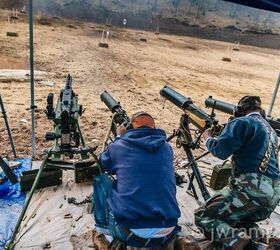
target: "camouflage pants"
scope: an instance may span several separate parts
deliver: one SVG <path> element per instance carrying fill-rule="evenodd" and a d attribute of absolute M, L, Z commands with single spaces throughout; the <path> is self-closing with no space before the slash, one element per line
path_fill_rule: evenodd
<path fill-rule="evenodd" d="M 265 176 L 260 177 L 256 174 L 242 174 L 237 178 L 236 178 L 227 186 L 211 198 L 202 206 L 195 211 L 195 222 L 197 226 L 201 228 L 206 236 L 211 240 L 215 242 L 220 243 L 227 249 L 243 249 L 250 239 L 260 236 L 260 230 L 255 222 L 261 221 L 269 217 L 278 204 L 280 199 L 280 181 L 273 181 Z"/>

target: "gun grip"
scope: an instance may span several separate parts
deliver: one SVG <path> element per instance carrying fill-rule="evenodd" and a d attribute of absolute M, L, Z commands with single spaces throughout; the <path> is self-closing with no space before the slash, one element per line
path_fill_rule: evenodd
<path fill-rule="evenodd" d="M 70 146 L 70 133 L 69 118 L 69 114 L 66 110 L 61 113 L 61 144 L 64 146 Z"/>

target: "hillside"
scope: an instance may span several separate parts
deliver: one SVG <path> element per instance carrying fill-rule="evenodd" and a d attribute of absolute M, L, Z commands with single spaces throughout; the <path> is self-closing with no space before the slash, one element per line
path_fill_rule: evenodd
<path fill-rule="evenodd" d="M 220 0 L 188 0 L 184 1 L 178 0 L 91 0 L 55 0 L 47 1 L 39 0 L 35 2 L 35 8 L 43 13 L 53 15 L 59 15 L 86 20 L 90 20 L 104 22 L 108 16 L 116 23 L 121 24 L 122 18 L 127 18 L 129 27 L 144 27 L 149 28 L 157 26 L 161 26 L 161 21 L 167 19 L 173 22 L 173 24 L 194 25 L 204 26 L 210 24 L 219 27 L 224 27 L 233 25 L 243 30 L 249 29 L 260 30 L 265 30 L 270 29 L 274 32 L 279 32 L 279 25 L 280 15 L 278 14 L 259 10 L 230 3 Z"/>

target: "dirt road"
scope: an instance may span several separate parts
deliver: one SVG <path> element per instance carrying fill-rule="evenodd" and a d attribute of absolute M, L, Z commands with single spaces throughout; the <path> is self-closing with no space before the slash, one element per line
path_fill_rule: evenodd
<path fill-rule="evenodd" d="M 209 95 L 222 100 L 235 103 L 237 99 L 248 94 L 260 95 L 263 99 L 264 107 L 268 107 L 280 66 L 279 60 L 280 52 L 275 50 L 240 45 L 240 51 L 232 51 L 233 44 L 164 34 L 156 35 L 152 33 L 126 29 L 110 28 L 110 37 L 108 49 L 98 47 L 103 27 L 92 23 L 81 23 L 59 20 L 51 20 L 51 26 L 35 24 L 35 63 L 36 69 L 53 73 L 48 80 L 55 81 L 55 86 L 46 86 L 36 82 L 36 130 L 37 158 L 44 149 L 52 144 L 44 141 L 45 132 L 52 130 L 52 124 L 46 118 L 44 113 L 48 92 L 54 92 L 56 98 L 64 84 L 66 76 L 69 72 L 73 76 L 75 92 L 79 94 L 79 100 L 86 110 L 80 121 L 86 142 L 91 146 L 100 145 L 107 128 L 110 117 L 110 113 L 100 99 L 99 95 L 105 89 L 118 99 L 129 114 L 142 110 L 150 112 L 156 119 L 158 125 L 170 132 L 178 126 L 181 112 L 178 108 L 168 102 L 163 106 L 163 101 L 159 94 L 160 89 L 166 84 L 175 88 L 183 94 L 192 98 L 197 105 L 204 107 L 204 101 Z M 31 154 L 31 116 L 28 110 L 30 103 L 30 91 L 28 82 L 0 82 L 0 92 L 4 100 L 19 155 L 26 156 Z M 26 23 L 8 25 L 4 18 L 0 19 L 0 58 L 14 57 L 21 61 L 28 61 L 28 27 Z M 10 150 L 3 120 L 1 118 L 0 123 L 1 146 L 0 155 L 6 155 Z M 277 100 L 273 115 L 280 117 L 279 100 Z M 6 37 L 6 31 L 19 32 L 19 37 Z M 232 61 L 228 62 L 221 61 L 222 57 L 230 57 Z M 225 121 L 226 115 L 217 114 L 219 119 Z M 146 37 L 147 43 L 138 40 Z"/>

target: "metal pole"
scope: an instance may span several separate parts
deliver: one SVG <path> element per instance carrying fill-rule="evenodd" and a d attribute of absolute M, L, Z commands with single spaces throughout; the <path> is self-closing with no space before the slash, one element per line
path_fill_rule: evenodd
<path fill-rule="evenodd" d="M 16 150 L 13 139 L 9 124 L 8 120 L 4 106 L 4 103 L 3 103 L 1 95 L 0 96 L 0 113 L 1 111 L 5 122 L 6 129 L 9 137 L 9 138 L 13 153 L 15 159 L 16 157 L 17 159 Z"/>
<path fill-rule="evenodd" d="M 280 72 L 278 78 L 275 88 L 271 102 L 268 113 L 267 112 L 267 116 L 271 116 L 272 111 L 275 101 L 278 91 L 280 83 Z"/>
<path fill-rule="evenodd" d="M 34 87 L 34 66 L 33 47 L 33 0 L 29 0 L 29 30 L 30 56 L 30 79 L 31 99 L 31 106 L 32 126 L 32 156 L 34 159 L 35 155 L 35 146 L 36 148 L 35 141 L 35 110 L 36 106 L 35 106 Z"/>

